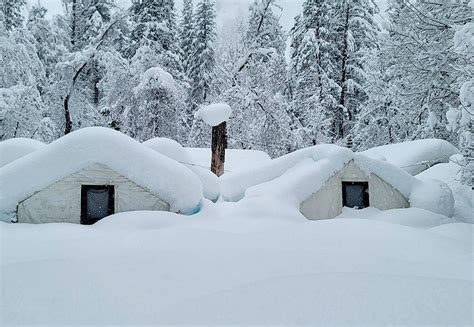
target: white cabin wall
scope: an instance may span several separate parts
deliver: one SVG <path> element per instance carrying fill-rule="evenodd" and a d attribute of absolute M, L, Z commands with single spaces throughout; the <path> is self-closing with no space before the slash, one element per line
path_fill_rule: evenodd
<path fill-rule="evenodd" d="M 354 161 L 350 161 L 342 170 L 327 180 L 324 186 L 300 204 L 300 212 L 307 218 L 311 220 L 316 220 L 333 218 L 341 214 L 343 206 L 342 191 L 342 182 L 368 182 L 369 186 L 369 206 L 384 210 L 410 207 L 407 199 L 397 190 L 378 176 L 374 174 L 367 175 L 356 165 Z"/>
<path fill-rule="evenodd" d="M 81 207 L 81 185 L 115 185 L 115 213 L 138 210 L 169 211 L 169 205 L 154 194 L 138 185 L 104 165 L 102 164 L 93 164 L 85 169 L 70 175 L 57 182 L 54 183 L 20 203 L 17 212 L 18 223 L 48 223 L 55 222 L 80 223 Z"/>

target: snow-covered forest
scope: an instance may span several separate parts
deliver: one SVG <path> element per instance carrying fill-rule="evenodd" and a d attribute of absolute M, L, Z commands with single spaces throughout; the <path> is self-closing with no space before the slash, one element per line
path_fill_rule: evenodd
<path fill-rule="evenodd" d="M 361 150 L 384 144 L 431 137 L 444 139 L 459 147 L 467 159 L 473 161 L 472 121 L 474 112 L 474 25 L 473 20 L 474 0 L 389 0 L 384 25 L 375 20 L 380 11 L 374 0 L 306 0 L 290 31 L 285 31 L 279 21 L 283 9 L 277 0 L 255 0 L 246 16 L 237 15 L 228 21 L 224 28 L 217 28 L 214 0 L 185 0 L 179 13 L 173 0 L 133 0 L 129 9 L 117 5 L 114 0 L 62 0 L 64 14 L 48 18 L 40 1 L 26 9 L 26 0 L 2 0 L 0 18 L 0 141 L 15 137 L 26 137 L 49 142 L 82 127 L 95 126 L 111 127 L 142 141 L 158 136 L 172 138 L 186 146 L 209 146 L 211 129 L 193 116 L 199 106 L 214 102 L 227 102 L 234 110 L 228 129 L 228 147 L 264 150 L 273 157 L 318 143 L 333 143 Z"/>

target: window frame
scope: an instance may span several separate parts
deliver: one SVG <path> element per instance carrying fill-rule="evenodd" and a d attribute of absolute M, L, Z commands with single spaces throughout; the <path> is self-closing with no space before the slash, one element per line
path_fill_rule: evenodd
<path fill-rule="evenodd" d="M 85 225 L 91 225 L 104 218 L 97 219 L 87 218 L 87 195 L 89 190 L 107 190 L 109 195 L 108 202 L 108 209 L 107 216 L 111 215 L 115 213 L 115 185 L 81 185 L 81 211 L 80 224 Z"/>
<path fill-rule="evenodd" d="M 357 207 L 349 207 L 346 205 L 347 201 L 346 186 L 350 185 L 356 185 L 363 186 L 366 191 L 367 189 L 366 195 L 365 195 L 363 200 L 364 204 L 363 208 L 358 208 L 360 209 L 364 209 L 370 207 L 370 195 L 369 182 L 353 181 L 342 181 L 342 207 L 355 208 Z"/>

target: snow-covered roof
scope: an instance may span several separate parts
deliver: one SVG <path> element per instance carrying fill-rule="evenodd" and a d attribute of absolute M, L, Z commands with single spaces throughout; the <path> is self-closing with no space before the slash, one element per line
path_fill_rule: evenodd
<path fill-rule="evenodd" d="M 149 140 L 143 143 L 143 144 L 164 155 L 185 165 L 197 175 L 201 181 L 203 187 L 204 197 L 210 200 L 215 201 L 220 197 L 220 190 L 218 177 L 208 169 L 199 165 L 194 164 L 190 154 L 189 154 L 187 149 L 177 142 L 168 138 L 161 138 L 157 137 Z"/>
<path fill-rule="evenodd" d="M 92 127 L 79 130 L 67 135 L 36 151 L 0 169 L 0 179 L 2 186 L 0 190 L 0 214 L 7 215 L 16 210 L 17 204 L 37 192 L 71 174 L 79 171 L 95 163 L 103 164 L 130 180 L 156 194 L 170 205 L 172 211 L 187 214 L 192 214 L 199 210 L 202 198 L 202 188 L 201 183 L 194 173 L 184 166 L 169 158 L 158 153 L 127 136 L 115 130 L 97 127 Z"/>
<path fill-rule="evenodd" d="M 221 186 L 222 194 L 227 200 L 234 201 L 238 200 L 245 196 L 250 197 L 271 196 L 280 198 L 284 201 L 290 201 L 296 204 L 303 202 L 322 187 L 329 178 L 333 176 L 352 160 L 368 177 L 371 173 L 377 175 L 403 194 L 410 202 L 411 206 L 418 207 L 450 216 L 452 212 L 452 192 L 444 183 L 436 181 L 422 181 L 410 175 L 403 170 L 387 162 L 374 159 L 359 153 L 355 153 L 348 149 L 333 145 L 327 145 L 323 144 L 303 149 L 262 164 L 255 168 L 232 173 L 221 178 Z"/>
<path fill-rule="evenodd" d="M 2 167 L 17 159 L 22 157 L 41 148 L 45 146 L 45 144 L 39 141 L 31 139 L 25 138 L 13 138 L 0 142 L 0 167 Z"/>
<path fill-rule="evenodd" d="M 392 144 L 372 148 L 361 153 L 372 158 L 386 161 L 406 171 L 410 174 L 415 175 L 438 163 L 444 162 L 448 162 L 451 156 L 459 153 L 459 150 L 447 141 L 438 139 L 425 139 L 421 140 L 418 140 Z"/>
<path fill-rule="evenodd" d="M 257 150 L 230 149 L 226 149 L 225 166 L 225 173 L 232 172 L 242 169 L 246 169 L 259 164 L 259 163 L 272 161 L 271 160 L 270 156 L 265 152 Z M 192 162 L 191 163 L 205 168 L 210 169 L 211 161 L 211 148 L 185 148 L 191 157 Z"/>

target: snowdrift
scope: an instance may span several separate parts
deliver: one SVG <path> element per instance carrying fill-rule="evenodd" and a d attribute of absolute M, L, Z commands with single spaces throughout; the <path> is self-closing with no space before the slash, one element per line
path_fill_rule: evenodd
<path fill-rule="evenodd" d="M 55 182 L 71 174 L 96 163 L 104 164 L 121 175 L 159 195 L 165 201 L 170 204 L 171 211 L 186 214 L 192 214 L 199 210 L 202 198 L 202 188 L 200 180 L 186 167 L 167 157 L 162 155 L 121 133 L 110 129 L 93 127 L 81 129 L 65 136 L 38 150 L 0 169 L 0 180 L 2 184 L 0 191 L 0 214 L 4 217 L 11 217 L 15 211 L 18 203 Z"/>

